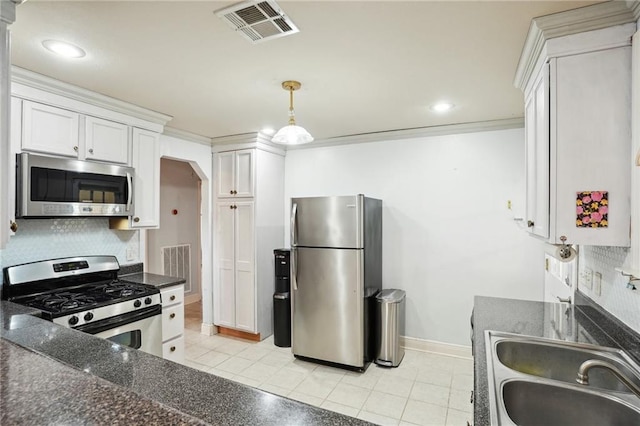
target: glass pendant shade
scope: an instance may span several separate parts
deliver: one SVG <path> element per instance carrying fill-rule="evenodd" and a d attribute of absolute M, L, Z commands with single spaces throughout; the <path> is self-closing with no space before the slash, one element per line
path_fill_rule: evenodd
<path fill-rule="evenodd" d="M 290 95 L 289 118 L 289 123 L 278 131 L 272 138 L 272 142 L 287 145 L 297 145 L 312 142 L 314 139 L 307 130 L 300 126 L 296 125 L 295 120 L 295 116 L 293 106 L 293 91 L 298 90 L 302 85 L 296 81 L 286 81 L 282 83 L 283 89 L 288 90 Z"/>
<path fill-rule="evenodd" d="M 313 141 L 314 139 L 309 133 L 309 132 L 302 127 L 294 124 L 290 124 L 283 127 L 273 136 L 272 141 L 276 143 L 288 145 L 295 145 L 308 143 Z"/>

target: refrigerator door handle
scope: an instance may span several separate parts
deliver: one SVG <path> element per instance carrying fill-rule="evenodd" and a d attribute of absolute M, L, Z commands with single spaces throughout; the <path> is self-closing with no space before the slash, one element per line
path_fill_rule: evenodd
<path fill-rule="evenodd" d="M 291 248 L 295 246 L 297 242 L 296 240 L 297 234 L 296 236 L 297 216 L 297 203 L 294 203 L 292 207 L 290 223 Z"/>
<path fill-rule="evenodd" d="M 296 248 L 292 246 L 290 254 L 291 259 L 291 282 L 293 290 L 296 291 L 298 290 L 297 281 L 297 265 Z"/>

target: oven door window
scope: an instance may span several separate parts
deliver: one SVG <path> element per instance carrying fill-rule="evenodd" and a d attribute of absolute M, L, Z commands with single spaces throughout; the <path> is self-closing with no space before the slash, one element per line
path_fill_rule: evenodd
<path fill-rule="evenodd" d="M 141 330 L 132 330 L 107 338 L 107 340 L 111 341 L 118 344 L 136 349 L 140 349 L 142 344 L 142 334 Z"/>
<path fill-rule="evenodd" d="M 30 197 L 31 201 L 50 202 L 69 202 L 80 203 L 84 202 L 114 204 L 126 204 L 128 197 L 127 177 L 123 176 L 105 175 L 91 173 L 59 170 L 37 167 L 30 167 L 31 178 Z"/>

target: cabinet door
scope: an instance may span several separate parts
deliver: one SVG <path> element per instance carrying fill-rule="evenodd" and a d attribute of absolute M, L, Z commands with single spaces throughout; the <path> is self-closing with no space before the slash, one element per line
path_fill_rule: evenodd
<path fill-rule="evenodd" d="M 131 224 L 131 228 L 157 228 L 159 225 L 159 203 L 160 181 L 159 176 L 160 168 L 159 136 L 157 133 L 140 129 L 134 128 L 133 131 L 132 143 L 133 147 L 132 154 L 132 164 L 135 169 L 135 174 L 133 192 L 135 213 Z"/>
<path fill-rule="evenodd" d="M 254 202 L 236 202 L 234 210 L 235 214 L 235 287 L 236 313 L 236 328 L 247 331 L 256 332 L 256 316 L 255 312 L 256 306 L 255 273 L 254 275 L 255 260 Z"/>
<path fill-rule="evenodd" d="M 88 160 L 96 160 L 117 163 L 128 164 L 129 160 L 129 135 L 128 126 L 122 124 L 101 119 L 87 116 L 85 120 L 85 158 Z"/>
<path fill-rule="evenodd" d="M 549 161 L 550 148 L 549 141 L 549 65 L 545 64 L 525 102 L 525 132 L 526 154 L 526 219 L 528 227 L 530 233 L 545 238 L 549 238 L 549 180 L 550 176 Z"/>
<path fill-rule="evenodd" d="M 28 101 L 23 101 L 22 142 L 22 149 L 72 157 L 77 157 L 79 150 L 79 114 L 69 111 Z"/>
<path fill-rule="evenodd" d="M 217 218 L 216 231 L 217 235 L 216 242 L 217 276 L 218 292 L 218 296 L 215 301 L 216 305 L 215 313 L 217 317 L 217 325 L 235 327 L 235 274 L 234 261 L 235 253 L 234 234 L 235 230 L 234 225 L 235 219 L 234 204 L 231 202 L 222 202 L 217 204 L 216 214 Z"/>
<path fill-rule="evenodd" d="M 254 150 L 242 150 L 235 153 L 235 197 L 254 197 Z"/>
<path fill-rule="evenodd" d="M 217 190 L 217 195 L 219 198 L 234 197 L 234 176 L 235 152 L 222 152 L 217 154 L 217 166 L 218 170 L 217 175 L 218 179 Z"/>
<path fill-rule="evenodd" d="M 218 180 L 217 187 L 217 198 L 254 197 L 254 149 L 245 150 L 244 150 L 217 153 L 217 176 Z"/>

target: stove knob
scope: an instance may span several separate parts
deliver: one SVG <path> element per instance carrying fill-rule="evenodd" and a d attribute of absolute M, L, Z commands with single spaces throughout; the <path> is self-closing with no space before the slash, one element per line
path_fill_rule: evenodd
<path fill-rule="evenodd" d="M 85 321 L 89 321 L 93 319 L 94 316 L 93 313 L 89 312 L 84 315 L 84 319 Z"/>
<path fill-rule="evenodd" d="M 141 305 L 142 304 L 140 300 L 135 300 L 134 302 L 134 306 L 135 308 L 139 308 Z"/>
<path fill-rule="evenodd" d="M 76 325 L 79 321 L 78 317 L 74 315 L 75 316 L 71 316 L 68 321 L 71 326 L 72 326 Z"/>
<path fill-rule="evenodd" d="M 148 305 L 152 303 L 152 299 L 150 297 L 146 297 L 148 298 L 145 298 L 144 302 L 147 306 Z"/>

